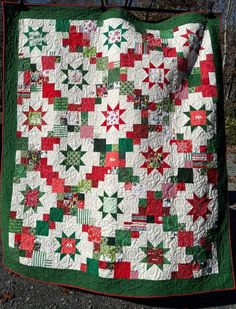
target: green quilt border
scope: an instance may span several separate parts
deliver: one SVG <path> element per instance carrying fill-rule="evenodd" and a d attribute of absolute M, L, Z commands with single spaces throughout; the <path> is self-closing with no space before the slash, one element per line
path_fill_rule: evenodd
<path fill-rule="evenodd" d="M 123 9 L 109 9 L 103 13 L 101 9 L 91 8 L 71 7 L 31 6 L 29 10 L 21 11 L 14 6 L 4 4 L 5 20 L 5 33 L 6 43 L 5 54 L 4 111 L 4 128 L 2 178 L 1 201 L 1 221 L 2 239 L 4 256 L 3 261 L 6 268 L 21 275 L 41 281 L 67 286 L 71 286 L 101 294 L 113 296 L 134 297 L 159 297 L 181 295 L 186 295 L 223 290 L 235 289 L 235 281 L 233 273 L 229 227 L 229 214 L 227 192 L 226 148 L 225 142 L 222 67 L 219 38 L 219 17 L 200 13 L 185 13 L 155 24 L 143 22 Z M 217 106 L 217 129 L 217 146 L 219 174 L 218 192 L 219 196 L 219 226 L 217 244 L 219 259 L 219 274 L 216 274 L 194 279 L 179 279 L 158 281 L 146 280 L 107 279 L 75 270 L 65 270 L 26 266 L 19 263 L 14 257 L 13 250 L 8 247 L 8 234 L 9 212 L 11 202 L 12 184 L 14 172 L 16 146 L 16 125 L 17 113 L 16 98 L 17 76 L 17 66 L 11 66 L 18 62 L 18 22 L 19 18 L 57 18 L 62 17 L 72 19 L 96 19 L 101 21 L 108 18 L 122 18 L 132 23 L 138 31 L 143 32 L 147 29 L 158 29 L 163 30 L 182 25 L 186 23 L 200 22 L 209 28 L 212 43 L 217 76 L 217 87 L 218 91 Z"/>

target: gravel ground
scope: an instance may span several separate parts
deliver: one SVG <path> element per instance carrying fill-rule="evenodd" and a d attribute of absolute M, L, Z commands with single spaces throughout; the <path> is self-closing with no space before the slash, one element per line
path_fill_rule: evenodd
<path fill-rule="evenodd" d="M 218 308 L 236 308 L 236 291 L 227 291 L 219 293 L 210 293 L 192 296 L 163 298 L 155 299 L 133 299 L 135 300 L 121 298 L 109 297 L 89 293 L 74 289 L 70 289 L 48 284 L 42 284 L 32 280 L 23 278 L 5 270 L 1 265 L 0 268 L 0 308 L 5 309 L 29 309 L 31 308 L 38 309 L 106 309 L 110 308 L 117 309 L 135 309 L 158 308 L 207 308 L 211 307 Z M 229 197 L 231 217 L 231 223 L 234 263 L 236 268 L 236 181 L 236 154 L 230 153 L 227 157 L 228 166 L 229 188 Z M 2 252 L 0 246 L 0 261 Z"/>

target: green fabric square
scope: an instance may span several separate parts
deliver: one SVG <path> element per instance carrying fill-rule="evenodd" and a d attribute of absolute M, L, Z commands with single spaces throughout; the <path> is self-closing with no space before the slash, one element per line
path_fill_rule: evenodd
<path fill-rule="evenodd" d="M 24 178 L 26 177 L 27 167 L 25 165 L 17 164 L 16 163 L 15 170 L 15 177 L 18 178 Z"/>
<path fill-rule="evenodd" d="M 115 246 L 116 242 L 116 241 L 115 237 L 107 237 L 107 245 L 110 246 Z"/>
<path fill-rule="evenodd" d="M 91 58 L 96 56 L 96 47 L 84 47 L 83 52 L 83 56 L 86 58 Z"/>
<path fill-rule="evenodd" d="M 149 223 L 155 223 L 155 216 L 153 215 L 147 215 L 147 217 L 146 222 Z"/>
<path fill-rule="evenodd" d="M 120 167 L 122 168 L 118 168 L 118 181 L 121 182 L 139 182 L 139 177 L 137 176 L 133 176 L 133 168 L 125 167 Z"/>
<path fill-rule="evenodd" d="M 36 235 L 47 236 L 49 235 L 49 225 L 47 221 L 37 221 L 36 224 Z"/>
<path fill-rule="evenodd" d="M 213 137 L 207 140 L 207 152 L 210 153 L 215 153 L 217 148 L 217 146 L 216 135 L 213 136 Z"/>
<path fill-rule="evenodd" d="M 37 71 L 37 67 L 36 64 L 33 63 L 33 65 L 31 62 L 30 66 L 30 70 L 33 72 Z"/>
<path fill-rule="evenodd" d="M 119 152 L 122 153 L 129 152 L 133 152 L 133 139 L 131 138 L 120 138 L 119 141 Z"/>
<path fill-rule="evenodd" d="M 177 181 L 180 183 L 193 183 L 193 169 L 189 168 L 178 168 L 178 172 Z"/>
<path fill-rule="evenodd" d="M 198 86 L 202 84 L 201 77 L 200 69 L 198 68 L 193 68 L 191 73 L 188 77 L 187 80 L 188 78 L 188 87 L 194 87 Z"/>
<path fill-rule="evenodd" d="M 14 233 L 21 233 L 22 229 L 23 221 L 22 219 L 11 219 L 10 217 L 9 222 L 9 232 Z"/>
<path fill-rule="evenodd" d="M 162 199 L 162 191 L 156 191 L 154 195 L 156 199 Z"/>
<path fill-rule="evenodd" d="M 98 276 L 99 272 L 98 269 L 98 265 L 99 261 L 94 259 L 88 258 L 87 259 L 87 273 L 93 274 Z"/>
<path fill-rule="evenodd" d="M 96 70 L 100 71 L 104 71 L 108 69 L 108 57 L 99 57 L 101 58 L 97 58 L 96 63 Z"/>
<path fill-rule="evenodd" d="M 131 240 L 130 231 L 126 230 L 116 230 L 116 245 L 121 246 L 130 246 L 131 244 Z"/>
<path fill-rule="evenodd" d="M 177 215 L 172 215 L 174 216 L 163 216 L 163 231 L 178 231 L 178 219 Z"/>
<path fill-rule="evenodd" d="M 38 86 L 36 85 L 31 85 L 30 88 L 30 92 L 37 92 L 38 90 Z"/>
<path fill-rule="evenodd" d="M 132 95 L 134 92 L 134 82 L 132 81 L 121 81 L 120 88 L 120 95 Z"/>
<path fill-rule="evenodd" d="M 56 31 L 61 32 L 69 32 L 69 28 L 70 22 L 69 20 L 57 19 L 56 20 Z"/>
<path fill-rule="evenodd" d="M 68 128 L 67 126 L 59 125 L 54 125 L 53 128 L 53 136 L 66 137 L 68 136 Z"/>
<path fill-rule="evenodd" d="M 63 222 L 63 209 L 61 208 L 51 208 L 50 211 L 50 220 L 57 222 Z"/>
<path fill-rule="evenodd" d="M 34 126 L 39 125 L 42 123 L 42 113 L 40 112 L 30 112 L 29 115 L 29 124 Z"/>
<path fill-rule="evenodd" d="M 68 106 L 68 98 L 64 97 L 60 98 L 61 97 L 56 97 L 54 100 L 54 110 L 62 111 L 66 111 Z"/>
<path fill-rule="evenodd" d="M 113 149 L 111 148 L 113 148 L 112 144 L 106 144 L 106 151 L 105 149 L 106 152 L 113 151 Z"/>
<path fill-rule="evenodd" d="M 22 58 L 18 59 L 18 70 L 21 71 L 28 71 L 30 70 L 30 66 L 31 62 L 30 63 L 30 58 Z"/>
<path fill-rule="evenodd" d="M 144 208 L 147 206 L 147 199 L 144 198 L 140 198 L 139 201 L 139 205 L 137 206 Z"/>
<path fill-rule="evenodd" d="M 206 254 L 206 248 L 202 246 L 196 246 L 192 247 L 187 247 L 186 250 L 186 254 L 188 255 L 192 255 L 193 257 L 193 261 L 195 262 L 204 263 L 206 261 L 207 257 L 208 259 L 211 258 L 211 254 Z"/>
<path fill-rule="evenodd" d="M 81 112 L 81 125 L 87 125 L 88 123 L 88 112 Z"/>
<path fill-rule="evenodd" d="M 102 103 L 102 99 L 100 97 L 95 99 L 95 104 L 101 104 Z"/>
<path fill-rule="evenodd" d="M 120 80 L 120 68 L 115 68 L 108 71 L 108 82 L 109 84 L 112 83 L 116 82 Z"/>
<path fill-rule="evenodd" d="M 19 150 L 28 150 L 28 138 L 26 137 L 19 137 L 21 138 L 16 138 L 16 149 Z"/>
<path fill-rule="evenodd" d="M 184 140 L 184 134 L 178 133 L 176 134 L 177 140 Z"/>
<path fill-rule="evenodd" d="M 174 38 L 174 35 L 172 30 L 161 30 L 160 33 L 160 37 L 163 39 L 169 39 Z"/>
<path fill-rule="evenodd" d="M 106 139 L 94 139 L 94 151 L 97 152 L 106 152 Z"/>

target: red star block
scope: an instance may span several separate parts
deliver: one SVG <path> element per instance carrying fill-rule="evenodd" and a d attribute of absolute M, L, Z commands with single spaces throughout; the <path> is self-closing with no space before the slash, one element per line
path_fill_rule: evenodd
<path fill-rule="evenodd" d="M 29 130 L 30 130 L 35 127 L 36 127 L 41 131 L 43 125 L 46 125 L 46 123 L 43 118 L 45 116 L 46 112 L 43 112 L 41 107 L 36 110 L 34 110 L 30 105 L 29 111 L 25 112 L 24 113 L 27 118 L 23 124 L 28 126 Z"/>
<path fill-rule="evenodd" d="M 125 122 L 119 117 L 127 110 L 123 109 L 120 109 L 119 104 L 119 102 L 113 110 L 110 106 L 109 104 L 107 107 L 107 111 L 102 111 L 103 115 L 107 118 L 106 119 L 101 125 L 102 126 L 106 126 L 106 131 L 108 131 L 113 125 L 119 132 L 119 127 L 121 124 L 125 124 Z"/>
<path fill-rule="evenodd" d="M 171 70 L 166 68 L 165 69 L 164 62 L 158 66 L 157 67 L 150 62 L 149 66 L 148 68 L 144 68 L 145 72 L 149 75 L 142 81 L 148 83 L 149 89 L 150 89 L 155 85 L 160 85 L 158 86 L 162 89 L 164 88 L 164 84 L 169 84 L 169 82 L 166 77 L 167 73 Z"/>
<path fill-rule="evenodd" d="M 155 152 L 149 145 L 148 147 L 148 151 L 146 152 L 141 152 L 143 156 L 147 159 L 141 167 L 147 168 L 148 174 L 150 174 L 154 169 L 158 170 L 162 176 L 165 168 L 170 168 L 170 166 L 164 161 L 165 159 L 169 154 L 168 152 L 163 152 L 163 148 L 162 146 L 158 149 Z"/>
<path fill-rule="evenodd" d="M 193 207 L 189 213 L 187 214 L 193 216 L 193 222 L 195 222 L 198 218 L 202 217 L 205 221 L 207 219 L 206 215 L 213 213 L 208 209 L 208 205 L 212 199 L 208 199 L 207 196 L 207 194 L 205 194 L 201 197 L 198 197 L 194 192 L 193 194 L 193 199 L 187 199 L 187 200 Z"/>
<path fill-rule="evenodd" d="M 190 53 L 193 49 L 197 54 L 200 52 L 198 51 L 204 49 L 200 46 L 200 42 L 202 38 L 202 37 L 199 30 L 195 33 L 190 30 L 187 29 L 186 32 L 186 34 L 182 35 L 181 36 L 186 39 L 186 42 L 182 45 L 188 47 L 189 47 Z"/>

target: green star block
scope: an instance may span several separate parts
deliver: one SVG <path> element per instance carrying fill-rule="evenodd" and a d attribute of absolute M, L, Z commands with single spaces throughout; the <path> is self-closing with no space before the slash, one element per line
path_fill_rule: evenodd
<path fill-rule="evenodd" d="M 110 198 L 108 195 L 104 190 L 104 194 L 103 196 L 99 196 L 100 199 L 103 204 L 99 209 L 102 213 L 102 218 L 106 217 L 109 213 L 116 221 L 117 219 L 117 214 L 119 214 L 123 213 L 119 207 L 118 208 L 118 204 L 124 199 L 122 198 L 117 197 L 117 192 L 115 192 Z"/>
<path fill-rule="evenodd" d="M 39 27 L 39 28 L 35 30 L 31 27 L 29 25 L 28 30 L 29 31 L 24 33 L 24 34 L 27 38 L 28 39 L 26 43 L 25 42 L 24 47 L 29 47 L 30 52 L 32 52 L 34 48 L 36 48 L 42 52 L 43 46 L 47 46 L 47 44 L 44 39 L 48 32 L 44 32 L 42 28 L 44 27 Z"/>
<path fill-rule="evenodd" d="M 85 165 L 81 158 L 86 152 L 81 150 L 81 145 L 75 150 L 73 150 L 68 144 L 67 146 L 67 150 L 65 151 L 61 151 L 61 153 L 67 158 L 60 163 L 61 165 L 65 165 L 67 170 L 71 167 L 73 166 L 79 173 L 80 169 L 80 166 Z"/>
<path fill-rule="evenodd" d="M 127 42 L 123 35 L 129 30 L 124 28 L 123 27 L 123 23 L 122 23 L 115 28 L 114 28 L 111 26 L 109 26 L 108 31 L 104 33 L 103 33 L 106 37 L 106 42 L 105 40 L 104 46 L 106 45 L 108 46 L 108 50 L 114 45 L 115 45 L 120 48 L 121 48 L 121 44 L 124 42 Z"/>
<path fill-rule="evenodd" d="M 166 264 L 170 264 L 170 262 L 165 256 L 165 255 L 169 250 L 168 248 L 164 248 L 164 245 L 162 240 L 156 247 L 153 246 L 151 242 L 147 241 L 147 246 L 145 247 L 140 247 L 140 248 L 146 255 L 147 256 L 140 261 L 147 264 L 147 269 L 148 269 L 154 265 L 158 266 L 160 268 L 159 269 L 163 270 L 163 266 Z"/>
<path fill-rule="evenodd" d="M 191 132 L 193 132 L 195 128 L 200 127 L 206 132 L 207 132 L 207 126 L 212 124 L 208 118 L 207 117 L 213 112 L 211 111 L 206 109 L 205 105 L 204 105 L 199 109 L 198 110 L 191 106 L 190 107 L 190 111 L 188 112 L 184 112 L 185 115 L 191 119 L 183 126 L 190 126 L 191 128 Z"/>
<path fill-rule="evenodd" d="M 40 192 L 40 186 L 37 187 L 33 189 L 28 185 L 26 185 L 26 187 L 24 191 L 21 191 L 21 192 L 24 197 L 20 204 L 23 205 L 24 205 L 24 212 L 29 211 L 27 210 L 31 209 L 35 212 L 37 212 L 37 208 L 43 206 L 41 202 L 40 203 L 40 198 L 45 194 L 44 192 Z"/>
<path fill-rule="evenodd" d="M 55 252 L 58 253 L 60 253 L 60 260 L 61 260 L 67 255 L 69 255 L 73 261 L 75 260 L 75 256 L 76 254 L 80 254 L 79 249 L 78 251 L 77 246 L 80 241 L 80 239 L 76 239 L 75 234 L 75 232 L 68 236 L 63 232 L 62 233 L 62 237 L 56 237 L 56 240 L 59 242 L 60 246 Z"/>
<path fill-rule="evenodd" d="M 88 70 L 83 70 L 83 64 L 82 64 L 76 68 L 74 68 L 69 64 L 68 64 L 66 69 L 62 69 L 61 71 L 66 75 L 66 77 L 62 83 L 63 84 L 67 84 L 68 86 L 68 90 L 72 89 L 74 87 L 78 87 L 81 91 L 83 87 L 83 85 L 88 85 L 88 83 L 84 78 L 84 77 L 88 72 Z"/>

